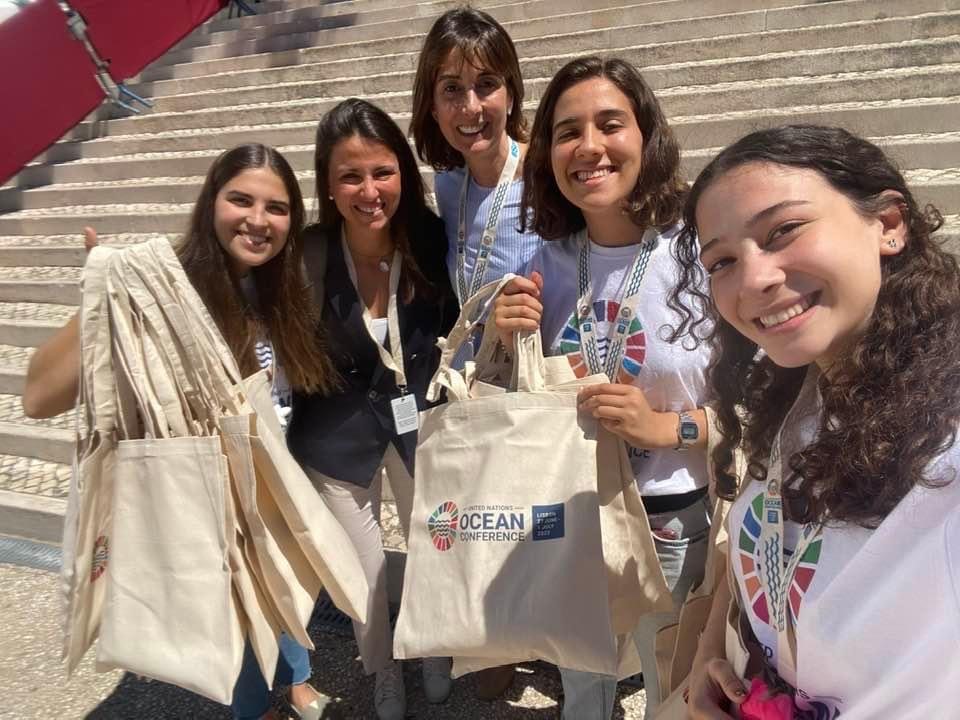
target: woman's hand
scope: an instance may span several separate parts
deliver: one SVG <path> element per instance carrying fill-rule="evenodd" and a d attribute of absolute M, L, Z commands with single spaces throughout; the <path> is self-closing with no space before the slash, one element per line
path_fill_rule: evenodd
<path fill-rule="evenodd" d="M 728 706 L 728 702 L 739 706 L 746 698 L 746 691 L 733 669 L 732 665 L 724 658 L 714 657 L 699 665 L 695 663 L 690 675 L 689 690 L 687 697 L 687 715 L 690 720 L 734 720 L 734 716 L 726 712 L 722 709 Z"/>
<path fill-rule="evenodd" d="M 513 336 L 516 331 L 523 330 L 535 331 L 539 329 L 543 310 L 541 299 L 543 279 L 539 272 L 533 272 L 529 278 L 517 277 L 510 281 L 495 301 L 493 319 L 501 342 L 505 348 L 513 348 Z"/>
<path fill-rule="evenodd" d="M 640 387 L 616 383 L 592 385 L 580 391 L 578 401 L 580 409 L 589 413 L 600 421 L 601 426 L 613 433 L 634 447 L 647 449 L 674 448 L 678 443 L 677 431 L 678 415 L 672 412 L 664 413 L 653 410 Z"/>
<path fill-rule="evenodd" d="M 88 252 L 94 247 L 98 245 L 98 235 L 94 228 L 89 226 L 85 226 L 82 231 L 83 233 L 85 249 Z"/>

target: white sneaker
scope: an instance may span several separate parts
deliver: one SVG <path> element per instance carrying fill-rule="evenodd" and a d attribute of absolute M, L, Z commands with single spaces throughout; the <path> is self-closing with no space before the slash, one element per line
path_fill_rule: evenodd
<path fill-rule="evenodd" d="M 403 720 L 406 714 L 406 704 L 405 691 L 401 667 L 397 661 L 392 661 L 386 668 L 376 673 L 374 696 L 376 713 L 379 720 Z"/>
<path fill-rule="evenodd" d="M 450 674 L 453 661 L 449 658 L 424 658 L 422 662 L 422 675 L 425 696 L 430 703 L 436 704 L 444 702 L 450 694 L 452 684 Z"/>

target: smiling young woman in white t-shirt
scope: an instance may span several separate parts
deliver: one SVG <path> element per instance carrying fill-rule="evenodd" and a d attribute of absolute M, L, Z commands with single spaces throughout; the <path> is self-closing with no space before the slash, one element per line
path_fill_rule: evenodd
<path fill-rule="evenodd" d="M 718 420 L 724 435 L 714 455 L 720 468 L 738 445 L 750 463 L 729 516 L 730 578 L 738 612 L 728 613 L 730 592 L 718 593 L 691 675 L 688 709 L 690 718 L 731 718 L 757 675 L 793 701 L 795 718 L 923 720 L 956 716 L 960 669 L 960 450 L 956 441 L 960 412 L 960 277 L 957 261 L 931 237 L 942 221 L 934 208 L 920 209 L 900 174 L 877 147 L 838 128 L 790 126 L 752 133 L 720 153 L 695 182 L 684 213 L 689 227 L 677 244 L 687 272 L 678 290 L 697 290 L 701 266 L 711 277 L 706 316 L 692 309 L 688 321 L 714 323 L 710 344 L 717 353 L 709 381 L 718 397 Z M 734 499 L 737 478 L 720 473 L 718 492 Z"/>
<path fill-rule="evenodd" d="M 536 116 L 524 169 L 523 219 L 529 208 L 531 228 L 547 241 L 528 267 L 527 277 L 515 279 L 496 303 L 494 317 L 502 342 L 509 348 L 514 331 L 540 329 L 548 353 L 566 356 L 578 377 L 605 371 L 611 382 L 582 391 L 579 405 L 627 443 L 636 480 L 643 496 L 661 566 L 677 607 L 703 576 L 709 525 L 706 458 L 705 373 L 709 357 L 704 349 L 689 350 L 670 342 L 670 327 L 683 319 L 666 302 L 680 270 L 671 254 L 684 194 L 678 147 L 655 96 L 635 68 L 622 60 L 588 57 L 571 61 L 549 82 Z M 606 720 L 612 715 L 616 678 L 564 671 L 564 719 Z M 643 664 L 648 716 L 657 705 L 653 638 L 656 628 L 672 622 L 672 614 L 645 617 L 634 634 Z"/>

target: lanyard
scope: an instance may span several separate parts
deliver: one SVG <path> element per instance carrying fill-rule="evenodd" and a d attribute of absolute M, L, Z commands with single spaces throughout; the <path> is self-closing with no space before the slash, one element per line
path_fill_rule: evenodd
<path fill-rule="evenodd" d="M 465 264 L 467 232 L 466 227 L 466 213 L 467 197 L 470 180 L 469 168 L 465 168 L 465 175 L 460 195 L 457 249 L 457 288 L 461 305 L 480 288 L 484 279 L 488 262 L 494 245 L 499 217 L 506 195 L 517 169 L 520 158 L 519 145 L 511 138 L 508 156 L 495 189 L 482 235 L 473 271 L 468 288 L 466 277 Z"/>
<path fill-rule="evenodd" d="M 789 608 L 789 597 L 791 585 L 797 569 L 807 550 L 820 536 L 823 527 L 823 523 L 808 523 L 803 526 L 796 548 L 787 561 L 784 543 L 784 524 L 782 494 L 781 437 L 789 412 L 773 442 L 769 458 L 761 521 L 761 570 L 758 574 L 767 598 L 771 621 L 777 632 L 776 666 L 780 675 L 792 683 L 796 683 L 796 647 L 794 621 Z M 815 381 L 806 383 L 794 406 L 798 404 L 809 386 L 817 386 Z"/>
<path fill-rule="evenodd" d="M 583 229 L 576 236 L 578 251 L 577 269 L 579 298 L 577 305 L 577 322 L 580 333 L 581 352 L 591 373 L 604 372 L 611 382 L 616 382 L 626 346 L 626 335 L 632 320 L 641 285 L 650 257 L 658 242 L 658 234 L 652 228 L 646 231 L 631 265 L 623 281 L 618 299 L 619 309 L 616 321 L 610 323 L 605 363 L 601 364 L 596 331 L 598 321 L 594 309 L 592 279 L 590 268 L 590 245 L 587 235 L 587 230 Z"/>
<path fill-rule="evenodd" d="M 394 250 L 389 277 L 389 296 L 387 316 L 390 353 L 376 339 L 373 329 L 372 317 L 369 310 L 361 300 L 363 322 L 380 355 L 381 360 L 386 368 L 394 372 L 397 386 L 403 396 L 406 391 L 406 378 L 405 374 L 397 306 L 397 297 L 402 263 L 401 252 Z M 341 227 L 341 242 L 344 258 L 350 278 L 356 288 L 359 298 L 360 293 L 356 270 L 345 236 L 345 231 Z"/>

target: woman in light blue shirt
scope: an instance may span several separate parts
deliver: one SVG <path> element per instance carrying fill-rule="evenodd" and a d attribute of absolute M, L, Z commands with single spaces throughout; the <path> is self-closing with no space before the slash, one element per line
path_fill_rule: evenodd
<path fill-rule="evenodd" d="M 539 247 L 542 240 L 533 232 L 519 232 L 522 162 L 526 151 L 527 127 L 522 111 L 523 87 L 517 55 L 512 40 L 500 24 L 488 14 L 469 7 L 448 11 L 436 21 L 425 40 L 415 80 L 411 132 L 419 155 L 435 169 L 435 193 L 439 213 L 444 221 L 448 238 L 447 267 L 461 304 L 481 286 L 511 272 L 519 272 Z"/>

